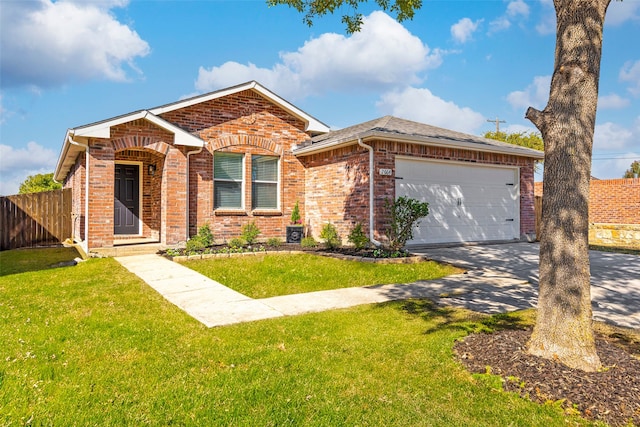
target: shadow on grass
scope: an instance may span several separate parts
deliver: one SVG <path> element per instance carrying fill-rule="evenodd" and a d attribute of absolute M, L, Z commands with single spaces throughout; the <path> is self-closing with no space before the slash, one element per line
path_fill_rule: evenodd
<path fill-rule="evenodd" d="M 482 332 L 488 333 L 508 329 L 525 329 L 533 324 L 532 316 L 533 311 L 529 310 L 488 315 L 464 309 L 438 305 L 430 299 L 411 299 L 406 301 L 384 303 L 380 306 L 394 305 L 399 310 L 408 315 L 422 319 L 430 326 L 423 333 L 428 334 L 441 330 L 462 331 L 468 334 Z"/>
<path fill-rule="evenodd" d="M 4 251 L 0 252 L 0 277 L 13 274 L 17 274 L 75 265 L 74 259 L 80 256 L 75 248 L 54 247 L 52 248 L 39 248 L 19 249 Z"/>

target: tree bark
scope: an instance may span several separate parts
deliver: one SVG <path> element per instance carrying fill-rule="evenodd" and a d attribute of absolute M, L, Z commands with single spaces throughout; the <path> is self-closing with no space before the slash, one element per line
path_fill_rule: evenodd
<path fill-rule="evenodd" d="M 588 205 L 592 150 L 596 113 L 604 18 L 610 0 L 554 0 L 557 22 L 555 61 L 548 104 L 542 112 L 530 107 L 525 115 L 541 132 L 545 146 L 542 219 L 541 227 L 539 293 L 537 320 L 528 347 L 529 353 L 561 362 L 570 367 L 593 372 L 601 367 L 593 336 L 590 285 L 590 269 L 588 249 Z"/>

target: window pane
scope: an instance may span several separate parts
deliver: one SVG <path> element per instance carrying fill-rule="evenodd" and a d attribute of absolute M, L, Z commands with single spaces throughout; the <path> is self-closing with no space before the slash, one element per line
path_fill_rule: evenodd
<path fill-rule="evenodd" d="M 242 181 L 242 154 L 230 153 L 214 153 L 214 179 L 224 179 L 236 181 Z"/>
<path fill-rule="evenodd" d="M 277 209 L 277 183 L 258 183 L 254 182 L 252 185 L 252 209 Z"/>
<path fill-rule="evenodd" d="M 252 180 L 257 181 L 268 181 L 277 182 L 278 176 L 278 157 L 255 155 L 252 158 Z"/>
<path fill-rule="evenodd" d="M 214 184 L 214 209 L 223 208 L 242 208 L 242 186 L 241 182 L 234 182 L 216 181 Z"/>

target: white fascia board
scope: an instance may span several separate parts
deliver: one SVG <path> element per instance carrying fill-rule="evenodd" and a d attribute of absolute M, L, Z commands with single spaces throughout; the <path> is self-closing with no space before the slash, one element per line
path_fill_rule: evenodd
<path fill-rule="evenodd" d="M 110 128 L 122 124 L 137 120 L 143 118 L 147 112 L 144 110 L 100 122 L 90 125 L 71 129 L 72 135 L 79 137 L 108 138 L 110 138 Z"/>
<path fill-rule="evenodd" d="M 203 147 L 204 143 L 201 139 L 193 135 L 146 110 L 134 113 L 91 125 L 70 130 L 73 135 L 77 137 L 110 138 L 110 131 L 111 127 L 141 119 L 144 119 L 167 131 L 174 134 L 174 144 L 178 145 L 196 147 Z"/>
<path fill-rule="evenodd" d="M 326 125 L 303 111 L 287 101 L 253 81 L 254 85 L 253 89 L 273 102 L 279 105 L 286 110 L 306 123 L 306 131 L 312 132 L 325 133 L 329 132 L 330 128 Z"/>
<path fill-rule="evenodd" d="M 199 148 L 204 147 L 204 141 L 177 126 L 147 111 L 143 118 L 148 121 L 174 134 L 174 144 L 179 145 Z"/>

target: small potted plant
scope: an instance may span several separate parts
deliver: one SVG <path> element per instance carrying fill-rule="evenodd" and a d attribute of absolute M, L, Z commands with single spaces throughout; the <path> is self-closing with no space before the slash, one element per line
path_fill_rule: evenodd
<path fill-rule="evenodd" d="M 296 201 L 293 210 L 291 214 L 291 225 L 286 226 L 286 243 L 300 243 L 302 239 L 304 232 L 304 228 L 301 220 L 298 201 Z"/>

